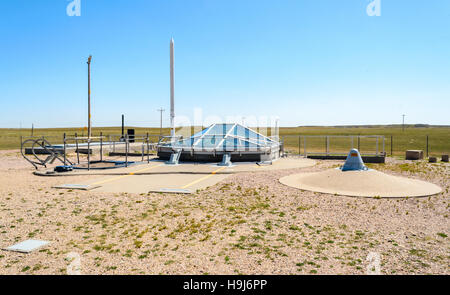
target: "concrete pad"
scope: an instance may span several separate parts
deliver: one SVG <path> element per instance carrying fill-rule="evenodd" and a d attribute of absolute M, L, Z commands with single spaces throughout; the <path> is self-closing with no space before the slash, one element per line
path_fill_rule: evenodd
<path fill-rule="evenodd" d="M 330 194 L 361 197 L 381 197 L 386 198 L 409 197 L 419 197 L 428 196 L 440 193 L 442 191 L 439 186 L 419 180 L 389 175 L 375 170 L 361 171 L 346 171 L 344 172 L 339 169 L 330 169 L 325 171 L 313 173 L 304 173 L 296 174 L 284 177 L 279 180 L 282 184 L 304 190 Z"/>
<path fill-rule="evenodd" d="M 131 166 L 127 167 L 101 170 L 75 170 L 68 172 L 63 172 L 59 173 L 52 170 L 44 170 L 32 172 L 36 175 L 41 176 L 50 176 L 54 177 L 61 176 L 100 175 L 125 175 L 129 174 L 140 175 L 152 174 L 171 173 L 209 173 L 222 166 L 216 165 L 219 163 L 204 163 L 182 162 L 178 165 L 166 165 L 164 161 L 154 159 L 147 163 L 146 161 L 142 162 L 138 162 Z M 228 174 L 240 172 L 255 172 L 287 169 L 302 168 L 310 167 L 315 165 L 316 161 L 304 158 L 282 158 L 273 162 L 273 165 L 259 165 L 254 162 L 235 162 L 232 166 L 226 167 L 229 168 L 220 172 L 221 173 L 228 173 Z M 159 165 L 165 167 L 154 171 L 146 171 L 148 167 L 154 166 Z"/>
<path fill-rule="evenodd" d="M 103 177 L 83 182 L 82 185 L 93 186 L 101 186 L 91 191 L 119 193 L 124 192 L 132 193 L 167 192 L 172 191 L 176 193 L 185 192 L 194 192 L 199 189 L 203 189 L 216 184 L 232 174 L 242 172 L 258 172 L 268 170 L 289 169 L 313 166 L 316 162 L 314 160 L 299 158 L 284 158 L 274 162 L 272 165 L 264 165 L 260 166 L 255 163 L 236 163 L 230 167 L 226 166 L 222 167 L 217 165 L 217 163 L 184 163 L 177 165 L 167 165 L 162 161 L 152 160 L 150 164 L 144 163 L 139 165 L 126 168 L 117 168 L 112 171 L 84 171 L 81 173 L 65 172 L 64 176 L 85 175 L 102 175 Z"/>
<path fill-rule="evenodd" d="M 187 189 L 176 189 L 166 188 L 162 188 L 159 190 L 152 191 L 150 192 L 167 193 L 184 194 L 188 194 L 192 193 L 192 191 Z"/>
<path fill-rule="evenodd" d="M 64 184 L 62 185 L 55 186 L 52 188 L 61 189 L 68 189 L 85 190 L 91 190 L 100 187 L 99 185 L 95 185 L 77 184 Z"/>
<path fill-rule="evenodd" d="M 193 192 L 198 189 L 203 189 L 209 186 L 213 185 L 229 176 L 228 174 L 211 174 L 207 175 L 199 174 L 154 174 L 150 175 L 131 175 L 114 179 L 110 181 L 102 183 L 102 186 L 92 191 L 105 192 L 120 192 L 137 193 L 160 192 L 164 190 L 167 192 L 170 190 L 184 190 L 189 189 L 189 192 Z"/>
<path fill-rule="evenodd" d="M 34 240 L 27 240 L 6 248 L 3 250 L 25 253 L 29 253 L 42 247 L 50 243 L 48 241 Z"/>
<path fill-rule="evenodd" d="M 233 163 L 234 166 L 232 166 L 230 171 L 237 172 L 253 172 L 268 171 L 288 169 L 303 168 L 311 167 L 315 165 L 316 161 L 311 159 L 303 158 L 280 158 L 272 163 L 272 165 L 258 165 L 255 163 Z"/>

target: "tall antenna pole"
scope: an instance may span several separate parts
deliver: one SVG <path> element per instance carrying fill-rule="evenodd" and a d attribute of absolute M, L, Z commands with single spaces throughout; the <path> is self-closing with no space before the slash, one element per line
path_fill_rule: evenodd
<path fill-rule="evenodd" d="M 175 116 L 174 103 L 174 42 L 173 37 L 170 42 L 170 116 L 171 132 L 171 136 L 174 137 L 175 135 L 175 131 L 174 120 Z"/>
<path fill-rule="evenodd" d="M 163 115 L 162 115 L 165 110 L 166 109 L 161 108 L 157 110 L 160 112 L 160 139 L 162 135 L 162 121 Z"/>
<path fill-rule="evenodd" d="M 91 96 L 90 81 L 90 68 L 92 57 L 91 55 L 90 55 L 87 62 L 88 66 L 88 139 L 90 139 L 91 135 L 91 101 L 90 94 Z"/>

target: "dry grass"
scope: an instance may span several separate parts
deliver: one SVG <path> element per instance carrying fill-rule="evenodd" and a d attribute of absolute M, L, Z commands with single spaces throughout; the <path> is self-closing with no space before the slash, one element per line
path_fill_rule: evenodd
<path fill-rule="evenodd" d="M 339 164 L 334 161 L 321 163 L 316 167 L 292 170 L 237 174 L 214 186 L 191 195 L 149 194 L 116 194 L 55 190 L 50 187 L 62 180 L 32 176 L 30 167 L 21 167 L 22 160 L 14 153 L 2 153 L 2 159 L 17 164 L 17 168 L 0 168 L 0 237 L 2 248 L 29 238 L 49 240 L 52 245 L 30 254 L 23 254 L 0 251 L 0 274 L 65 274 L 69 262 L 67 253 L 74 252 L 81 254 L 82 272 L 88 274 L 360 274 L 366 273 L 368 252 L 378 252 L 381 256 L 381 272 L 388 274 L 449 274 L 450 255 L 449 250 L 449 165 L 445 164 L 431 164 L 424 162 L 418 164 L 390 159 L 386 165 L 376 165 L 376 169 L 428 180 L 441 185 L 445 192 L 431 198 L 411 199 L 365 199 L 336 196 L 301 191 L 281 185 L 277 180 L 282 176 L 301 171 L 315 171 Z M 76 183 L 86 176 L 64 178 L 65 182 Z"/>
<path fill-rule="evenodd" d="M 410 149 L 417 149 L 426 150 L 426 146 L 427 134 L 429 137 L 429 154 L 435 156 L 439 156 L 450 153 L 450 127 L 420 127 L 408 126 L 403 133 L 401 126 L 360 126 L 358 127 L 304 127 L 280 128 L 280 136 L 284 138 L 286 150 L 293 153 L 299 153 L 299 142 L 298 135 L 382 135 L 386 137 L 386 152 L 390 155 L 391 137 L 393 135 L 393 153 L 397 156 L 404 156 L 405 150 Z M 31 136 L 31 129 L 0 129 L 0 150 L 9 149 L 15 149 L 20 147 L 20 136 Z M 52 129 L 34 129 L 34 136 L 48 136 L 53 144 L 61 144 L 64 132 L 68 135 L 72 136 L 76 133 L 79 135 L 86 135 L 86 131 L 82 128 L 56 128 Z M 350 149 L 350 139 L 344 139 L 332 138 L 330 142 L 332 151 L 337 151 L 345 153 Z M 308 139 L 308 146 L 310 151 L 320 152 L 324 152 L 325 148 L 324 138 L 317 139 Z M 93 128 L 93 134 L 99 135 L 101 131 L 104 135 L 117 135 L 121 133 L 121 127 L 103 127 L 101 128 Z M 360 142 L 360 149 L 364 152 L 375 152 L 375 140 L 362 139 Z M 136 134 L 144 135 L 147 133 L 158 136 L 160 132 L 159 128 L 143 128 L 127 127 L 126 128 L 136 128 Z M 170 134 L 169 129 L 165 128 L 162 134 Z M 303 141 L 300 144 L 300 152 L 303 153 Z M 192 126 L 191 133 L 195 132 Z M 380 141 L 379 148 L 383 145 Z M 270 135 L 270 129 L 268 129 L 268 135 Z M 357 145 L 356 140 L 353 144 Z"/>

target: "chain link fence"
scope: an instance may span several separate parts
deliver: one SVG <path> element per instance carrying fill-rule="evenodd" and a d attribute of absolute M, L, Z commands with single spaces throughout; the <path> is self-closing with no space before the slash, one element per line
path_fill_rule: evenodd
<path fill-rule="evenodd" d="M 284 144 L 284 149 L 288 154 L 301 155 L 346 155 L 351 148 L 358 148 L 362 155 L 382 155 L 384 152 L 386 156 L 391 156 L 404 158 L 406 150 L 423 150 L 426 157 L 433 156 L 438 157 L 450 153 L 450 134 L 446 135 L 435 136 L 423 135 L 389 135 L 385 136 L 351 135 L 347 136 L 325 135 L 289 135 L 281 136 L 281 139 Z"/>

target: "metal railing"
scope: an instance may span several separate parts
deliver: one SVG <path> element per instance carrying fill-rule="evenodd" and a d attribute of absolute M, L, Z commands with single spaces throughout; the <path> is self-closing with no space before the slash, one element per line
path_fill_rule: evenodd
<path fill-rule="evenodd" d="M 184 138 L 180 136 L 177 136 L 173 138 L 169 136 L 164 138 L 159 142 L 158 146 L 163 147 L 169 147 L 175 149 L 180 149 L 184 151 L 205 152 L 217 151 L 236 152 L 255 151 L 267 153 L 280 148 L 280 142 L 276 141 L 279 137 L 274 137 L 270 138 L 266 137 L 247 137 L 225 134 L 216 134 L 212 135 L 204 135 L 196 137 Z M 229 143 L 229 139 L 233 141 L 233 143 Z"/>
<path fill-rule="evenodd" d="M 284 135 L 282 139 L 284 151 L 297 153 L 306 157 L 310 155 L 338 156 L 347 155 L 349 150 L 356 147 L 361 153 L 362 155 L 371 156 L 385 156 L 385 137 L 378 135 L 296 135 Z"/>
<path fill-rule="evenodd" d="M 117 147 L 123 147 L 122 153 L 125 158 L 125 167 L 129 165 L 128 157 L 137 154 L 130 152 L 130 146 L 140 147 L 140 154 L 142 163 L 147 155 L 147 162 L 150 162 L 150 151 L 156 151 L 156 147 L 161 138 L 159 135 L 137 135 L 129 136 L 128 134 L 122 135 L 108 135 L 104 136 L 101 132 L 99 136 L 93 136 L 89 137 L 79 136 L 76 133 L 72 136 L 67 136 L 64 132 L 62 140 L 62 144 L 53 145 L 48 138 L 44 136 L 36 137 L 21 137 L 21 155 L 38 170 L 38 166 L 47 167 L 47 164 L 52 164 L 55 160 L 59 160 L 63 165 L 76 165 L 66 158 L 69 151 L 75 151 L 76 155 L 76 164 L 81 164 L 80 153 L 87 153 L 87 169 L 90 170 L 91 166 L 91 156 L 93 146 L 99 150 L 99 161 L 103 161 L 103 156 L 105 148 L 109 148 L 110 153 L 116 153 Z M 46 154 L 45 159 L 40 158 L 37 154 Z M 52 141 L 57 137 L 51 137 Z M 87 152 L 83 152 L 85 148 Z M 26 150 L 29 150 L 27 154 Z"/>

